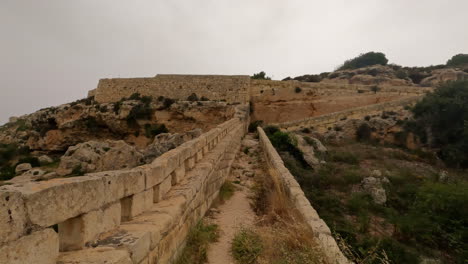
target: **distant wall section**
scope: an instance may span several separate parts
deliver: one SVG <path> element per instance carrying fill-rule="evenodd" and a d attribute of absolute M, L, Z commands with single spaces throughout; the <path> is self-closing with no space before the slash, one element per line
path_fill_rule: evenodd
<path fill-rule="evenodd" d="M 118 101 L 122 98 L 131 96 L 134 93 L 140 93 L 141 95 L 157 97 L 162 96 L 171 98 L 184 100 L 194 92 L 199 98 L 203 96 L 211 100 L 224 100 L 229 103 L 245 103 L 249 101 L 250 76 L 234 75 L 230 76 L 226 75 L 159 75 L 150 78 L 125 78 L 101 79 L 96 89 L 89 92 L 88 96 L 94 96 L 96 101 L 101 103 Z"/>

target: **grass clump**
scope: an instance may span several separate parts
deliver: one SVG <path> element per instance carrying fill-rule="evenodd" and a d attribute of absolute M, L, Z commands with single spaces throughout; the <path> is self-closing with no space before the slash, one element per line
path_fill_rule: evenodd
<path fill-rule="evenodd" d="M 178 264 L 202 264 L 207 262 L 207 254 L 208 248 L 210 243 L 216 242 L 219 236 L 218 231 L 218 226 L 214 224 L 207 224 L 202 221 L 200 221 L 192 228 L 188 236 L 187 242 L 186 246 L 178 259 L 175 263 Z"/>
<path fill-rule="evenodd" d="M 232 254 L 237 263 L 242 264 L 252 264 L 257 263 L 257 259 L 260 255 L 263 249 L 263 245 L 260 236 L 252 230 L 250 229 L 243 228 L 236 234 L 232 242 Z"/>
<path fill-rule="evenodd" d="M 219 193 L 219 197 L 221 201 L 225 201 L 231 198 L 233 195 L 235 191 L 235 187 L 236 188 L 231 181 L 226 181 L 221 187 Z"/>
<path fill-rule="evenodd" d="M 335 162 L 339 162 L 354 165 L 358 165 L 359 163 L 359 161 L 355 154 L 354 154 L 350 152 L 344 152 L 330 151 L 329 154 L 329 161 Z"/>

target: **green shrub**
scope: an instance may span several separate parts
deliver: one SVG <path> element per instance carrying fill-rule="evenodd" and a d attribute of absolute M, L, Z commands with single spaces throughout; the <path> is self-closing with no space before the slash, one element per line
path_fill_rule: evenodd
<path fill-rule="evenodd" d="M 329 152 L 329 160 L 333 162 L 338 162 L 345 163 L 353 165 L 357 165 L 359 164 L 359 160 L 358 159 L 353 153 L 349 152 L 340 152 L 333 151 Z"/>
<path fill-rule="evenodd" d="M 301 93 L 302 91 L 303 90 L 299 87 L 296 87 L 295 89 L 295 93 Z"/>
<path fill-rule="evenodd" d="M 127 123 L 130 125 L 135 125 L 137 124 L 137 120 L 147 120 L 151 119 L 153 113 L 153 109 L 151 107 L 149 103 L 140 103 L 136 105 L 130 110 L 130 111 L 127 117 Z"/>
<path fill-rule="evenodd" d="M 273 126 L 268 126 L 264 128 L 264 132 L 269 136 L 272 135 L 277 132 L 280 131 L 279 127 Z"/>
<path fill-rule="evenodd" d="M 4 181 L 12 179 L 16 175 L 15 172 L 15 168 L 11 166 L 5 166 L 5 165 L 0 167 L 0 181 Z"/>
<path fill-rule="evenodd" d="M 19 160 L 17 164 L 26 163 L 30 163 L 32 167 L 38 167 L 40 166 L 40 162 L 39 162 L 38 158 L 30 156 L 25 156 L 27 157 L 24 157 L 20 159 Z"/>
<path fill-rule="evenodd" d="M 163 98 L 163 105 L 157 109 L 160 110 L 164 110 L 170 108 L 171 105 L 175 103 L 175 100 L 170 98 Z"/>
<path fill-rule="evenodd" d="M 468 54 L 458 54 L 456 55 L 455 55 L 450 59 L 446 62 L 447 66 L 454 66 L 467 65 L 468 63 Z"/>
<path fill-rule="evenodd" d="M 363 123 L 357 128 L 356 133 L 356 137 L 358 141 L 369 141 L 371 138 L 372 131 L 370 126 L 366 123 Z M 369 118 L 370 120 L 370 117 Z"/>
<path fill-rule="evenodd" d="M 408 78 L 408 75 L 406 71 L 402 69 L 400 69 L 396 71 L 396 77 L 400 79 L 404 79 Z"/>
<path fill-rule="evenodd" d="M 199 101 L 199 100 L 198 96 L 194 93 L 191 94 L 191 95 L 187 97 L 187 101 Z"/>
<path fill-rule="evenodd" d="M 162 133 L 168 133 L 168 131 L 167 127 L 163 124 L 145 124 L 144 128 L 145 130 L 145 136 L 148 138 L 155 138 L 153 137 Z"/>
<path fill-rule="evenodd" d="M 207 254 L 208 248 L 210 243 L 216 242 L 219 236 L 218 230 L 218 226 L 213 224 L 209 225 L 205 224 L 204 222 L 200 221 L 190 231 L 188 236 L 186 245 L 181 254 L 175 263 L 178 264 L 202 264 L 207 262 Z"/>
<path fill-rule="evenodd" d="M 232 254 L 237 263 L 242 264 L 253 264 L 257 262 L 257 259 L 261 253 L 263 249 L 263 245 L 261 239 L 258 234 L 251 230 L 243 228 L 236 234 L 232 242 Z"/>
<path fill-rule="evenodd" d="M 72 171 L 70 175 L 71 176 L 83 176 L 85 173 L 82 168 L 82 165 L 80 164 L 76 166 L 75 166 Z"/>
<path fill-rule="evenodd" d="M 267 80 L 271 80 L 271 77 L 266 76 L 266 73 L 263 71 L 260 72 L 255 74 L 252 74 L 254 75 L 250 78 L 252 79 Z"/>
<path fill-rule="evenodd" d="M 440 149 L 438 156 L 448 165 L 454 167 L 468 167 L 468 123 L 467 119 L 468 113 L 468 81 L 461 81 L 457 82 L 449 82 L 437 88 L 434 92 L 427 95 L 419 102 L 415 106 L 412 110 L 415 120 L 414 122 L 407 122 L 405 129 L 410 132 L 412 132 L 419 136 L 423 142 L 428 142 L 428 138 L 427 131 L 429 131 L 433 139 L 431 143 L 433 147 Z"/>
<path fill-rule="evenodd" d="M 357 184 L 361 182 L 364 177 L 362 175 L 359 171 L 353 170 L 346 170 L 343 175 L 343 177 L 346 183 L 349 184 Z"/>
<path fill-rule="evenodd" d="M 366 193 L 361 193 L 357 192 L 352 194 L 350 199 L 348 200 L 347 207 L 350 213 L 355 214 L 368 211 L 370 207 L 372 202 L 372 198 Z"/>
<path fill-rule="evenodd" d="M 370 90 L 371 88 L 371 92 L 372 91 L 376 94 L 380 89 L 380 87 L 376 85 L 372 85 L 374 86 L 371 86 Z"/>
<path fill-rule="evenodd" d="M 231 181 L 226 181 L 221 187 L 219 193 L 219 197 L 221 201 L 225 201 L 232 197 L 235 191 L 235 187 Z"/>
<path fill-rule="evenodd" d="M 119 113 L 122 103 L 120 100 L 119 102 L 115 102 L 113 105 L 113 111 L 115 114 L 119 114 Z"/>
<path fill-rule="evenodd" d="M 344 62 L 343 66 L 339 67 L 339 70 L 355 69 L 370 66 L 379 64 L 381 65 L 385 65 L 389 62 L 384 53 L 379 52 L 367 52 L 369 53 L 362 54 L 355 58 Z"/>
<path fill-rule="evenodd" d="M 262 125 L 263 124 L 263 120 L 257 120 L 255 121 L 254 121 L 249 124 L 248 131 L 251 133 L 253 133 L 257 131 L 257 127 Z"/>

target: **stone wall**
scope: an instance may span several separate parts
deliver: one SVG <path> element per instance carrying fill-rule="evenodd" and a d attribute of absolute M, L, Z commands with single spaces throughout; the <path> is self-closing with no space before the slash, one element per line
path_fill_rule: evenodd
<path fill-rule="evenodd" d="M 312 128 L 319 132 L 323 132 L 337 122 L 349 118 L 354 118 L 359 119 L 363 118 L 368 115 L 371 115 L 379 113 L 383 111 L 393 111 L 401 109 L 406 106 L 414 104 L 422 98 L 422 96 L 413 96 L 405 99 L 392 101 L 361 107 L 354 108 L 342 111 L 304 119 L 276 124 L 272 124 L 288 131 L 295 131 L 299 130 L 303 128 Z"/>
<path fill-rule="evenodd" d="M 128 97 L 135 93 L 139 93 L 143 95 L 156 97 L 163 96 L 175 99 L 185 100 L 194 92 L 199 98 L 203 96 L 211 100 L 224 100 L 230 103 L 245 103 L 249 101 L 249 94 L 250 76 L 204 75 L 158 75 L 151 78 L 127 78 L 101 79 L 96 89 L 89 92 L 88 96 L 94 96 L 96 100 L 101 103 L 108 102 L 115 102 L 124 97 Z"/>
<path fill-rule="evenodd" d="M 134 263 L 150 264 L 155 263 L 171 263 L 181 251 L 190 228 L 201 219 L 216 197 L 230 170 L 231 164 L 240 146 L 241 137 L 245 134 L 248 117 L 247 106 L 238 106 L 235 117 L 193 140 L 187 142 L 155 159 L 152 163 L 131 169 L 87 174 L 85 176 L 65 178 L 4 186 L 0 187 L 0 263 L 72 264 L 87 263 L 129 264 Z"/>
<path fill-rule="evenodd" d="M 310 82 L 288 81 L 255 80 L 254 80 L 251 80 L 250 85 L 250 95 L 253 100 L 261 100 L 267 96 L 276 95 L 280 97 L 291 94 L 297 94 L 294 89 L 301 88 L 302 90 L 302 94 L 309 92 L 317 96 L 324 96 L 340 94 L 340 95 L 362 93 L 375 93 L 371 90 L 374 85 L 345 84 L 321 82 L 315 83 Z M 434 89 L 429 87 L 407 86 L 395 86 L 379 85 L 379 93 L 389 93 L 401 95 L 411 95 L 424 94 L 433 90 Z"/>
<path fill-rule="evenodd" d="M 280 182 L 287 196 L 304 219 L 311 229 L 314 235 L 329 263 L 346 264 L 351 262 L 343 255 L 334 239 L 328 226 L 320 217 L 305 196 L 300 186 L 293 176 L 285 166 L 281 158 L 273 146 L 265 133 L 261 127 L 258 127 L 259 138 L 270 173 Z"/>

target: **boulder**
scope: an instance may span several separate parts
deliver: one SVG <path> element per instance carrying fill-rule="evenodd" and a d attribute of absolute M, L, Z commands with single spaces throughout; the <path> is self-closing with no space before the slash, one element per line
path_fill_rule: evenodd
<path fill-rule="evenodd" d="M 53 159 L 46 155 L 43 155 L 38 158 L 38 159 L 41 164 L 45 164 L 52 163 L 53 161 Z"/>
<path fill-rule="evenodd" d="M 146 147 L 143 151 L 145 163 L 151 163 L 154 159 L 166 152 L 177 147 L 185 142 L 193 139 L 201 135 L 202 133 L 201 129 L 195 129 L 184 133 L 177 133 L 173 134 L 169 133 L 163 133 L 156 135 L 152 143 Z"/>
<path fill-rule="evenodd" d="M 361 185 L 364 191 L 370 194 L 372 198 L 375 203 L 380 205 L 385 203 L 387 199 L 385 190 L 382 185 L 382 180 L 378 178 L 372 177 L 367 177 L 362 180 Z"/>
<path fill-rule="evenodd" d="M 432 86 L 434 87 L 441 83 L 449 81 L 455 81 L 468 80 L 468 73 L 465 72 L 457 69 L 438 69 L 440 70 L 435 70 L 433 71 L 431 76 L 426 78 L 421 81 L 421 85 L 426 86 Z"/>
<path fill-rule="evenodd" d="M 302 152 L 304 160 L 312 167 L 314 167 L 320 164 L 320 160 L 316 157 L 314 151 L 314 147 L 308 144 L 306 140 L 305 140 L 303 136 L 296 134 L 295 135 L 297 139 L 297 145 L 298 149 Z"/>
<path fill-rule="evenodd" d="M 90 141 L 70 147 L 62 157 L 57 172 L 61 175 L 66 175 L 72 173 L 74 169 L 84 173 L 99 171 L 116 170 L 124 168 L 131 168 L 139 165 L 143 163 L 143 154 L 138 151 L 135 147 L 129 145 L 122 140 L 118 141 L 107 140 L 102 142 L 96 141 Z"/>
<path fill-rule="evenodd" d="M 31 169 L 32 169 L 32 167 L 30 163 L 21 163 L 16 166 L 15 173 L 17 174 L 21 174 Z"/>

